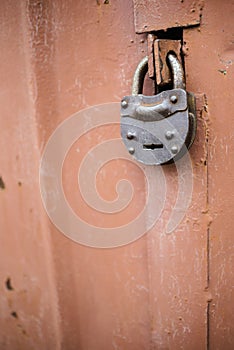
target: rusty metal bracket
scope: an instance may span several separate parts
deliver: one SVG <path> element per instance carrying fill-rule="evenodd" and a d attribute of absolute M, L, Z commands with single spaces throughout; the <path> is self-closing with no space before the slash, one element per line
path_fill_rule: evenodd
<path fill-rule="evenodd" d="M 168 66 L 167 61 L 168 54 L 174 52 L 182 67 L 181 52 L 181 44 L 180 40 L 157 39 L 154 42 L 154 56 L 155 70 L 156 82 L 157 86 L 162 87 L 168 84 L 172 84 L 172 75 Z"/>
<path fill-rule="evenodd" d="M 182 65 L 181 50 L 181 41 L 179 40 L 161 39 L 157 38 L 156 34 L 149 33 L 147 37 L 148 45 L 148 73 L 150 78 L 155 80 L 157 86 L 162 89 L 165 85 L 172 84 L 172 75 L 168 63 L 168 53 L 174 53 L 178 59 L 180 64 Z"/>
<path fill-rule="evenodd" d="M 154 43 L 156 39 L 156 35 L 151 33 L 150 32 L 147 36 L 147 41 L 148 59 L 148 72 L 149 78 L 154 79 L 155 77 L 155 73 L 154 56 Z"/>

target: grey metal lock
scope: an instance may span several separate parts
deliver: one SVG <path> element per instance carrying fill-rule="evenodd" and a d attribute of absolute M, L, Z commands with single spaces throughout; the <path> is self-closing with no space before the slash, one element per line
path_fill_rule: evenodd
<path fill-rule="evenodd" d="M 170 53 L 168 56 L 168 61 L 171 69 L 173 80 L 173 89 L 164 91 L 154 96 L 146 96 L 141 93 L 142 91 L 144 79 L 148 66 L 148 60 L 146 56 L 138 66 L 134 75 L 133 82 L 132 95 L 123 97 L 121 104 L 121 135 L 128 152 L 137 160 L 142 163 L 149 165 L 157 165 L 169 163 L 177 160 L 182 157 L 191 146 L 194 140 L 196 129 L 195 104 L 195 100 L 193 95 L 185 91 L 185 82 L 183 69 L 179 61 L 175 55 Z"/>

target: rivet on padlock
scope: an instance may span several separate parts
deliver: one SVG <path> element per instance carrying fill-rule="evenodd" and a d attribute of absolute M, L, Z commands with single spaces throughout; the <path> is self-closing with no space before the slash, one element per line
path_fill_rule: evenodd
<path fill-rule="evenodd" d="M 150 96 L 146 96 L 142 94 L 144 80 L 148 67 L 148 57 L 143 58 L 137 67 L 133 78 L 132 95 L 123 97 L 121 104 L 121 133 L 124 143 L 127 148 L 129 153 L 137 160 L 145 164 L 152 165 L 157 165 L 169 163 L 182 157 L 185 152 L 191 147 L 194 139 L 196 130 L 195 101 L 193 95 L 185 91 L 185 83 L 183 67 L 174 53 L 168 53 L 168 62 L 171 69 L 173 81 L 173 89 L 164 91 L 156 95 Z"/>

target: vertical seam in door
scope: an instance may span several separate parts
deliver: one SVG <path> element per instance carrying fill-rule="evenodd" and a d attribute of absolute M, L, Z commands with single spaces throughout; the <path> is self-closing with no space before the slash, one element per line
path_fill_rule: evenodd
<path fill-rule="evenodd" d="M 207 289 L 209 290 L 210 272 L 210 230 L 208 225 L 207 234 Z M 207 323 L 206 338 L 207 336 L 206 349 L 209 350 L 210 348 L 210 300 L 208 300 L 207 303 L 207 316 L 206 314 L 207 319 Z"/>
<path fill-rule="evenodd" d="M 210 287 L 210 226 L 211 222 L 209 218 L 209 127 L 208 122 L 209 124 L 209 118 L 205 118 L 205 140 L 206 162 L 206 203 L 208 220 L 207 225 L 207 248 L 206 246 L 207 254 L 207 267 L 206 265 L 207 272 L 206 291 L 208 294 Z M 209 350 L 210 348 L 210 304 L 211 300 L 209 296 L 207 299 L 206 316 L 206 349 Z M 207 97 L 204 93 L 204 108 L 203 112 L 208 115 L 208 106 Z"/>

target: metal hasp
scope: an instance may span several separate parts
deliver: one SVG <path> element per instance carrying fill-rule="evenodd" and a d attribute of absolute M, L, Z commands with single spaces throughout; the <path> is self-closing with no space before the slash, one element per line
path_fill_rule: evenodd
<path fill-rule="evenodd" d="M 172 75 L 173 89 L 163 91 L 158 94 L 151 96 L 146 96 L 142 94 L 144 79 L 148 69 L 148 61 L 147 57 L 143 58 L 137 67 L 133 78 L 132 95 L 123 97 L 121 104 L 121 134 L 123 141 L 129 152 L 136 160 L 147 165 L 159 165 L 166 164 L 179 159 L 185 154 L 191 146 L 194 140 L 196 129 L 195 102 L 194 96 L 185 90 L 185 81 L 183 68 L 175 53 L 169 52 L 167 56 L 167 63 Z"/>

